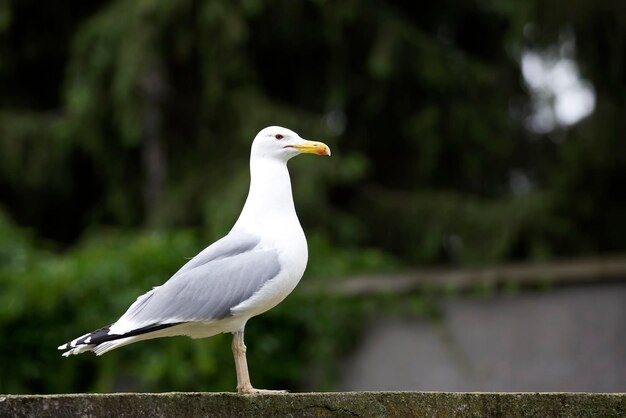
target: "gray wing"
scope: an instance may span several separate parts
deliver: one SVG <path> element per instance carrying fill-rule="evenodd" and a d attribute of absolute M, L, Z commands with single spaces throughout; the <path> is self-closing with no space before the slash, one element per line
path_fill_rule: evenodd
<path fill-rule="evenodd" d="M 196 267 L 206 264 L 211 261 L 222 258 L 235 256 L 251 250 L 260 243 L 261 239 L 257 236 L 239 231 L 232 231 L 227 235 L 206 248 L 190 260 L 177 271 L 172 278 L 184 272 L 191 270 Z"/>
<path fill-rule="evenodd" d="M 231 308 L 248 299 L 258 291 L 265 283 L 273 278 L 280 272 L 281 268 L 276 251 L 272 249 L 254 249 L 261 239 L 252 235 L 235 232 L 231 233 L 204 250 L 186 264 L 167 282 L 140 297 L 114 325 L 111 331 L 115 333 L 124 332 L 154 324 L 162 324 L 192 321 L 205 321 L 226 318 L 231 312 Z"/>

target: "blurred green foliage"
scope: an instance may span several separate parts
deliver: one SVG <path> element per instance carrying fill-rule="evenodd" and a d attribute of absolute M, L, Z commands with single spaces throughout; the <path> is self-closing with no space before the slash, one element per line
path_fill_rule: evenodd
<path fill-rule="evenodd" d="M 74 249 L 60 255 L 33 247 L 32 238 L 2 217 L 0 221 L 0 281 L 4 289 L 0 296 L 0 327 L 5 337 L 0 345 L 0 387 L 3 393 L 49 393 L 84 391 L 232 390 L 236 383 L 229 337 L 221 336 L 195 342 L 187 338 L 154 340 L 152 344 L 139 344 L 99 358 L 88 354 L 70 359 L 62 358 L 54 347 L 75 337 L 78 332 L 113 322 L 142 293 L 166 280 L 181 264 L 185 257 L 196 253 L 204 246 L 192 231 L 124 233 L 113 231 L 101 231 L 80 242 Z M 372 305 L 309 294 L 294 296 L 277 308 L 250 323 L 246 335 L 250 346 L 248 354 L 252 376 L 256 384 L 297 389 L 305 382 L 310 387 L 330 389 L 337 370 L 335 364 L 355 339 L 363 317 Z M 374 252 L 351 254 L 347 252 L 330 257 L 332 271 L 361 271 L 391 263 Z M 312 239 L 319 254 L 329 253 L 328 244 L 321 238 Z M 329 268 L 325 263 L 312 269 L 323 273 Z M 313 378 L 309 374 L 311 369 L 318 372 Z"/>
<path fill-rule="evenodd" d="M 48 392 L 126 390 L 230 390 L 235 386 L 229 340 L 222 336 L 197 342 L 181 338 L 138 344 L 99 358 L 86 355 L 64 360 L 54 348 L 66 340 L 115 320 L 138 295 L 163 282 L 189 257 L 229 230 L 240 210 L 248 187 L 247 158 L 251 140 L 259 129 L 274 124 L 291 127 L 304 137 L 326 141 L 334 151 L 331 159 L 300 158 L 290 164 L 297 208 L 309 239 L 310 263 L 305 280 L 319 280 L 425 264 L 480 264 L 626 250 L 625 133 L 626 95 L 626 18 L 619 3 L 576 1 L 566 8 L 554 2 L 519 0 L 464 2 L 448 0 L 417 7 L 411 2 L 306 1 L 92 1 L 63 0 L 48 4 L 27 0 L 0 1 L 0 333 L 0 392 Z M 295 294 L 277 308 L 250 322 L 247 332 L 252 377 L 257 386 L 331 389 L 338 360 L 355 342 L 364 317 L 379 308 L 391 312 L 397 304 L 415 312 L 433 313 L 425 299 L 407 296 L 407 301 L 339 300 Z M 533 97 L 523 82 L 519 60 L 523 49 L 540 50 L 557 46 L 565 31 L 575 35 L 577 64 L 595 89 L 595 112 L 578 124 L 540 133 L 525 128 Z M 512 187 L 522 172 L 525 187 Z"/>

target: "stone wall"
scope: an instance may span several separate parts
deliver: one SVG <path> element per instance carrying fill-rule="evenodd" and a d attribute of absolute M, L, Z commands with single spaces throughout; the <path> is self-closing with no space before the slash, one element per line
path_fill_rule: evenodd
<path fill-rule="evenodd" d="M 378 417 L 607 417 L 626 416 L 626 394 L 556 393 L 461 393 L 439 392 L 345 392 L 341 393 L 309 393 L 278 395 L 240 395 L 227 393 L 111 394 L 33 395 L 0 395 L 0 417 L 85 417 L 238 417 L 317 417 L 321 416 Z"/>

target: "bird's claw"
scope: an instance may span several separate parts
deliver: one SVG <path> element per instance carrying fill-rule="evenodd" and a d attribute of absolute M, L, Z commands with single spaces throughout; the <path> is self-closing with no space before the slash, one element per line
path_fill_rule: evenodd
<path fill-rule="evenodd" d="M 248 395 L 248 394 L 252 395 L 257 394 L 285 394 L 289 392 L 286 390 L 276 390 L 258 389 L 250 387 L 251 388 L 247 388 L 237 389 L 240 394 Z"/>

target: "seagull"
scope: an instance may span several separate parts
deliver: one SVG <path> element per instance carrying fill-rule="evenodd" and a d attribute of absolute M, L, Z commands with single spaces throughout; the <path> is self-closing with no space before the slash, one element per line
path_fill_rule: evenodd
<path fill-rule="evenodd" d="M 185 264 L 165 283 L 140 296 L 115 323 L 86 334 L 58 347 L 66 356 L 89 352 L 101 355 L 112 350 L 135 342 L 156 338 L 183 335 L 196 339 L 227 333 L 233 333 L 232 347 L 237 377 L 237 392 L 245 394 L 285 392 L 253 388 L 249 377 L 244 340 L 244 328 L 249 319 L 274 307 L 293 291 L 304 273 L 308 258 L 307 242 L 295 210 L 287 164 L 288 160 L 302 153 L 331 156 L 330 148 L 324 143 L 305 140 L 292 130 L 272 125 L 260 131 L 251 145 L 250 164 L 251 178 L 249 192 L 240 216 L 228 234 L 206 248 Z"/>

